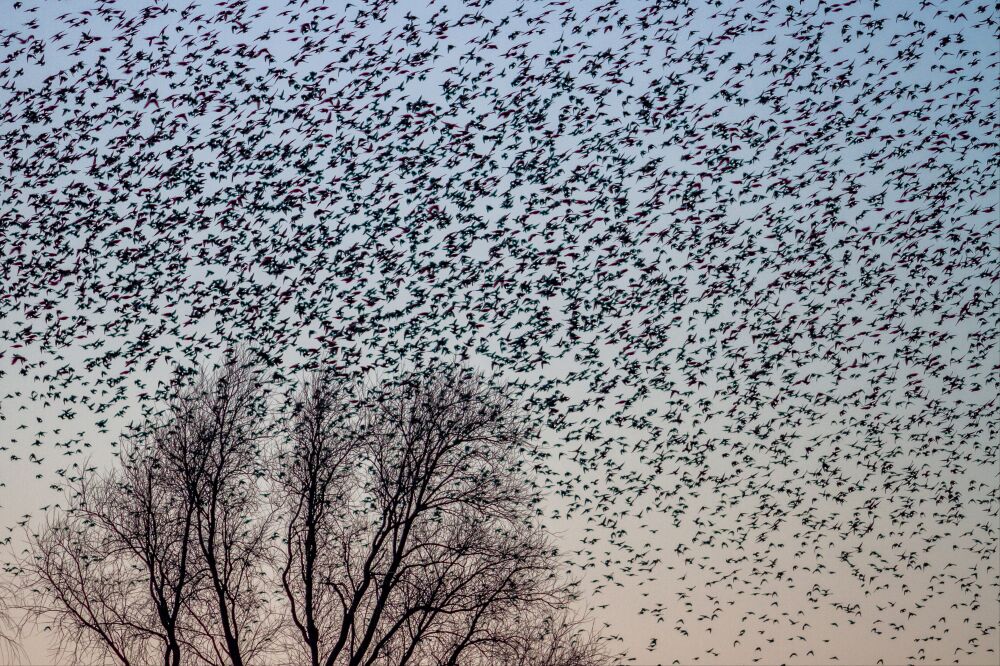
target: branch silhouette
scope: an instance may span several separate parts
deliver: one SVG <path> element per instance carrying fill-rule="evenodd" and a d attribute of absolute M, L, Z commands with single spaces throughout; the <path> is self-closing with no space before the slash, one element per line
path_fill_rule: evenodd
<path fill-rule="evenodd" d="M 59 633 L 61 651 L 75 661 L 123 664 L 226 664 L 307 663 L 313 666 L 374 666 L 383 664 L 595 666 L 608 661 L 603 642 L 574 611 L 573 584 L 559 574 L 559 556 L 535 509 L 542 498 L 523 459 L 533 434 L 530 421 L 511 395 L 464 367 L 409 373 L 395 380 L 365 386 L 325 371 L 308 376 L 287 409 L 275 408 L 249 359 L 237 354 L 215 373 L 205 371 L 192 383 L 179 389 L 160 417 L 125 438 L 116 467 L 75 476 L 64 510 L 54 512 L 30 540 L 19 580 L 32 591 L 28 613 Z"/>

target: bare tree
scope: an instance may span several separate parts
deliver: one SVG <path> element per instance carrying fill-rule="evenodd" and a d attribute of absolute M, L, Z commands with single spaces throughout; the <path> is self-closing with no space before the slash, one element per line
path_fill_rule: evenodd
<path fill-rule="evenodd" d="M 197 382 L 176 398 L 170 409 L 172 417 L 157 453 L 171 496 L 179 496 L 190 515 L 195 557 L 199 568 L 199 583 L 186 601 L 189 621 L 185 628 L 188 645 L 197 658 L 207 663 L 242 666 L 265 654 L 272 632 L 265 600 L 270 522 L 264 510 L 264 471 L 269 432 L 266 397 L 259 376 L 243 354 L 235 356 L 215 374 L 202 373 Z"/>
<path fill-rule="evenodd" d="M 22 566 L 22 579 L 33 586 L 28 612 L 56 629 L 75 661 L 94 659 L 124 664 L 230 663 L 239 666 L 264 650 L 269 632 L 265 623 L 264 585 L 268 530 L 260 484 L 265 430 L 262 389 L 243 358 L 235 358 L 216 374 L 203 373 L 194 384 L 179 392 L 161 419 L 123 441 L 119 466 L 107 474 L 83 473 L 69 486 L 65 510 L 51 514 L 43 529 L 29 537 L 29 556 Z"/>
<path fill-rule="evenodd" d="M 281 587 L 287 601 L 291 623 L 312 666 L 325 663 L 330 635 L 334 631 L 341 600 L 339 590 L 329 582 L 343 574 L 343 557 L 352 540 L 360 535 L 349 521 L 351 515 L 349 500 L 357 476 L 358 452 L 354 446 L 356 423 L 348 409 L 348 393 L 330 375 L 316 374 L 302 389 L 295 406 L 290 431 L 291 444 L 277 470 L 275 485 L 277 503 L 284 516 L 284 545 L 280 568 Z"/>
<path fill-rule="evenodd" d="M 18 593 L 17 587 L 10 580 L 0 580 L 0 663 L 14 663 L 25 654 L 17 640 L 20 628 L 19 623 L 13 613 L 13 600 Z M 4 573 L 12 573 L 10 563 L 3 567 Z M 1 544 L 8 540 L 0 540 Z"/>
<path fill-rule="evenodd" d="M 374 386 L 347 384 L 321 372 L 305 383 L 289 413 L 270 410 L 259 378 L 240 357 L 213 374 L 204 373 L 175 397 L 159 420 L 124 443 L 119 465 L 108 474 L 82 474 L 69 492 L 67 509 L 54 514 L 31 540 L 22 580 L 32 584 L 31 614 L 55 627 L 73 660 L 124 664 L 264 664 L 269 660 L 324 666 L 427 665 L 586 666 L 603 663 L 600 642 L 581 634 L 566 612 L 573 600 L 566 580 L 558 575 L 558 556 L 536 515 L 540 497 L 522 454 L 532 435 L 527 418 L 508 395 L 464 368 L 416 375 Z"/>
<path fill-rule="evenodd" d="M 521 452 L 528 438 L 527 420 L 508 396 L 464 369 L 412 377 L 368 390 L 344 386 L 329 377 L 316 376 L 302 393 L 295 410 L 292 443 L 276 487 L 284 509 L 285 541 L 282 582 L 302 652 L 312 666 L 395 664 L 491 664 L 512 654 L 527 654 L 525 618 L 555 611 L 569 602 L 564 582 L 554 576 L 557 555 L 533 515 L 538 496 L 521 465 Z"/>
<path fill-rule="evenodd" d="M 76 478 L 67 494 L 67 509 L 51 513 L 43 529 L 29 536 L 30 558 L 23 569 L 33 586 L 33 601 L 27 609 L 54 627 L 76 662 L 94 658 L 129 665 L 161 662 L 168 666 L 181 665 L 180 612 L 195 576 L 190 556 L 191 513 L 164 490 L 161 470 L 150 450 L 144 446 L 125 447 L 127 463 L 104 476 L 86 472 Z"/>
<path fill-rule="evenodd" d="M 606 666 L 613 661 L 605 649 L 606 645 L 586 620 L 564 608 L 555 613 L 547 613 L 533 618 L 527 617 L 521 618 L 522 639 L 512 643 L 507 650 L 493 656 L 495 666 Z"/>

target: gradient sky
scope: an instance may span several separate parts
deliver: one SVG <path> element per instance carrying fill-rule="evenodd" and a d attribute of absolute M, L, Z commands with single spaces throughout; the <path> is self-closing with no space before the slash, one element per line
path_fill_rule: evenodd
<path fill-rule="evenodd" d="M 112 441 L 177 366 L 218 359 L 218 345 L 246 337 L 294 364 L 319 347 L 336 361 L 383 368 L 466 352 L 472 365 L 527 386 L 526 396 L 560 404 L 542 436 L 549 446 L 550 519 L 597 622 L 636 663 L 818 663 L 997 662 L 1000 568 L 998 557 L 997 350 L 996 286 L 1000 240 L 997 212 L 997 10 L 975 14 L 976 3 L 726 2 L 660 8 L 661 23 L 642 24 L 640 3 L 483 3 L 483 21 L 452 28 L 433 54 L 386 70 L 376 87 L 364 87 L 377 57 L 323 70 L 364 34 L 392 64 L 435 41 L 404 41 L 410 12 L 417 27 L 445 6 L 455 20 L 469 9 L 447 2 L 390 7 L 383 18 L 317 40 L 313 55 L 288 64 L 309 34 L 277 32 L 267 47 L 296 81 L 325 70 L 328 97 L 301 104 L 309 121 L 265 109 L 226 81 L 212 81 L 229 105 L 150 105 L 148 97 L 213 86 L 197 81 L 198 64 L 183 78 L 166 77 L 188 49 L 177 13 L 155 16 L 139 30 L 161 51 L 179 50 L 135 89 L 93 95 L 98 116 L 117 103 L 140 124 L 85 133 L 64 118 L 23 125 L 29 92 L 41 93 L 45 76 L 75 63 L 92 66 L 116 31 L 108 24 L 78 29 L 103 40 L 84 44 L 79 55 L 49 47 L 44 66 L 19 57 L 2 76 L 0 133 L 25 152 L 60 125 L 72 170 L 54 178 L 8 169 L 0 246 L 11 256 L 71 255 L 89 242 L 79 280 L 135 293 L 132 303 L 80 304 L 74 289 L 16 292 L 46 269 L 26 264 L 4 270 L 4 343 L 16 344 L 29 306 L 51 297 L 59 314 L 96 323 L 95 331 L 56 347 L 37 339 L 1 358 L 0 524 L 10 526 L 54 501 L 57 470 L 78 463 L 112 464 Z M 337 196 L 293 201 L 302 217 L 241 202 L 238 219 L 223 206 L 184 201 L 158 241 L 137 211 L 184 190 L 150 175 L 126 184 L 85 151 L 116 152 L 107 142 L 127 132 L 148 136 L 156 113 L 176 120 L 172 134 L 149 147 L 118 147 L 170 165 L 170 148 L 266 118 L 262 142 L 304 151 L 283 159 L 257 153 L 242 166 L 208 142 L 186 169 L 226 196 L 251 183 L 274 202 L 287 195 L 302 155 L 328 161 L 310 167 Z M 120 203 L 92 205 L 104 215 L 119 210 L 129 231 L 91 228 L 66 194 L 70 185 L 136 187 Z M 98 7 L 90 2 L 25 3 L 0 2 L 18 31 L 50 36 L 63 28 L 59 15 Z M 44 396 L 59 365 L 75 369 L 66 394 L 120 387 L 124 399 L 102 414 Z M 436 103 L 441 123 L 474 123 L 469 147 L 432 153 L 441 135 L 398 120 Z M 252 2 L 248 12 L 268 4 L 241 35 L 222 20 L 216 40 L 234 50 L 252 36 L 290 25 L 281 2 Z M 128 349 L 151 322 L 181 323 L 181 338 L 165 326 L 134 364 L 87 365 L 107 349 Z M 570 91 L 553 104 L 559 79 L 518 80 L 508 61 L 573 77 Z M 462 101 L 443 92 L 458 70 L 481 77 L 483 95 Z M 368 329 L 337 339 L 369 299 L 379 304 Z M 397 262 L 420 267 L 397 282 L 378 252 L 399 247 Z M 329 27 L 344 15 L 336 4 L 306 3 Z M 27 639 L 30 663 L 46 663 L 46 639 Z M 273 247 L 297 258 L 281 271 L 266 262 Z M 282 101 L 302 98 L 285 80 L 268 84 Z M 144 266 L 129 267 L 128 247 L 152 249 Z M 50 188 L 57 192 L 39 214 L 28 196 Z M 338 231 L 317 249 L 313 219 Z M 462 185 L 472 175 L 462 201 L 437 183 Z M 26 357 L 26 375 L 10 367 L 14 352 Z M 644 106 L 665 79 L 668 98 Z M 198 13 L 218 14 L 217 3 L 195 3 Z M 546 177 L 519 182 L 517 167 Z M 267 72 L 258 53 L 247 71 Z M 801 335 L 807 326 L 841 335 Z M 502 24 L 483 44 L 471 40 Z M 805 68 L 787 76 L 777 63 Z M 570 181 L 573 191 L 542 189 Z"/>

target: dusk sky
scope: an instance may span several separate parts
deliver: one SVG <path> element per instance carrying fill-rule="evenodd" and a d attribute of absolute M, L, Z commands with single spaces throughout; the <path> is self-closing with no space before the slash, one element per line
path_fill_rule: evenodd
<path fill-rule="evenodd" d="M 1000 193 L 998 189 L 999 7 L 992 3 L 777 0 L 551 2 L 240 0 L 218 2 L 0 1 L 0 516 L 8 563 L 22 555 L 25 535 L 61 500 L 60 485 L 86 468 L 112 467 L 120 433 L 161 407 L 175 377 L 241 347 L 267 367 L 274 396 L 287 393 L 308 370 L 330 366 L 346 376 L 379 377 L 456 360 L 511 387 L 539 429 L 532 465 L 545 492 L 544 523 L 556 536 L 567 575 L 580 581 L 580 606 L 624 664 L 1000 664 Z M 52 664 L 52 632 L 27 628 L 13 663 Z"/>

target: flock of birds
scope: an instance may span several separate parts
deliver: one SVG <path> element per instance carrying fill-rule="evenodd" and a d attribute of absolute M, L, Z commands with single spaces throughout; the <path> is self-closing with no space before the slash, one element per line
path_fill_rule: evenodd
<path fill-rule="evenodd" d="M 363 374 L 457 358 L 513 383 L 544 422 L 546 448 L 533 463 L 553 497 L 550 521 L 569 530 L 567 555 L 608 620 L 607 634 L 624 639 L 632 608 L 647 651 L 624 644 L 635 661 L 723 662 L 774 661 L 996 662 L 1000 613 L 998 447 L 1000 440 L 1000 214 L 998 210 L 998 7 L 984 0 L 897 3 L 874 0 L 657 0 L 545 1 L 227 0 L 208 2 L 67 0 L 8 3 L 0 12 L 0 375 L 4 433 L 0 481 L 10 482 L 20 466 L 56 462 L 65 477 L 112 422 L 157 404 L 168 374 L 191 368 L 227 347 L 246 346 L 273 368 L 277 387 L 320 363 Z M 42 406 L 58 412 L 53 419 L 32 416 Z"/>

